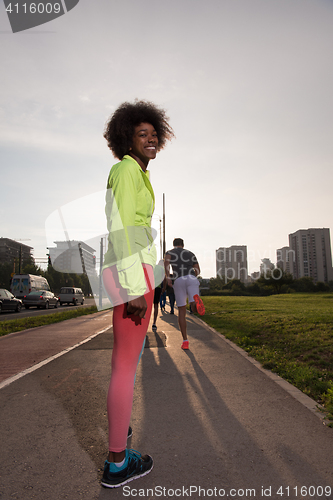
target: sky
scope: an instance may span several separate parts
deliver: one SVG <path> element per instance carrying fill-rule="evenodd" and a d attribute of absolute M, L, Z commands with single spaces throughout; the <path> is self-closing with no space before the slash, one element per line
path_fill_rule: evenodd
<path fill-rule="evenodd" d="M 53 21 L 25 31 L 12 33 L 4 4 L 0 2 L 0 221 L 0 236 L 19 240 L 34 248 L 35 259 L 45 258 L 54 237 L 51 223 L 56 212 L 69 209 L 89 234 L 99 234 L 103 205 L 95 201 L 103 193 L 110 168 L 117 162 L 107 147 L 103 132 L 106 120 L 122 102 L 145 98 L 165 108 L 176 137 L 148 164 L 157 201 L 153 223 L 158 230 L 163 212 L 163 192 L 165 196 L 166 222 L 166 247 L 171 248 L 174 237 L 183 237 L 186 247 L 197 255 L 204 279 L 216 275 L 215 252 L 218 248 L 239 245 L 247 245 L 249 274 L 258 270 L 263 257 L 276 262 L 276 249 L 288 245 L 288 235 L 300 229 L 323 227 L 333 228 L 333 29 L 333 0 L 140 0 L 80 0 L 76 7 Z"/>

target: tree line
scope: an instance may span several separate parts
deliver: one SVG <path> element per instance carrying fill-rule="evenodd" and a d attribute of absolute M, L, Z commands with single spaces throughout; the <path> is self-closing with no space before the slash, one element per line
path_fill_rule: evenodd
<path fill-rule="evenodd" d="M 215 278 L 211 278 L 206 286 L 202 288 L 202 295 L 262 295 L 262 296 L 275 294 L 304 292 L 308 293 L 323 292 L 333 292 L 333 280 L 328 283 L 320 282 L 314 283 L 313 279 L 309 277 L 303 277 L 295 280 L 292 275 L 277 268 L 266 272 L 260 276 L 257 280 L 247 284 L 242 283 L 239 279 L 234 279 L 228 280 L 227 278 L 218 276 Z"/>

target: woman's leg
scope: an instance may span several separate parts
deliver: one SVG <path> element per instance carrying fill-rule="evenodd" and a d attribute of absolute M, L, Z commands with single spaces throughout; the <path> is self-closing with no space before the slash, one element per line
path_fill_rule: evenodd
<path fill-rule="evenodd" d="M 127 442 L 127 434 L 131 415 L 135 374 L 140 357 L 150 318 L 154 293 L 153 271 L 151 266 L 144 266 L 145 275 L 147 284 L 147 290 L 145 296 L 148 307 L 145 318 L 141 319 L 137 316 L 130 315 L 128 316 L 126 311 L 127 305 L 123 304 L 114 307 L 113 320 L 114 344 L 112 358 L 112 371 L 108 395 L 107 404 L 109 424 L 109 448 L 111 458 L 125 450 Z"/>

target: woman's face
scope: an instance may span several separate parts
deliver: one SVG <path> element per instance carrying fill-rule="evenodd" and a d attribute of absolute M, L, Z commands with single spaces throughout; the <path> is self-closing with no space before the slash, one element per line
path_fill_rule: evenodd
<path fill-rule="evenodd" d="M 130 155 L 134 157 L 138 162 L 143 169 L 146 170 L 149 161 L 156 157 L 158 143 L 158 139 L 156 131 L 153 126 L 149 123 L 144 122 L 135 127 L 133 139 L 132 147 L 130 151 Z"/>

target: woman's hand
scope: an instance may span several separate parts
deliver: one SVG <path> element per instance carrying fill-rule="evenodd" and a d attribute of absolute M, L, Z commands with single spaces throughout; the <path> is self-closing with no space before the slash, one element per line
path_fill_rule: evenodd
<path fill-rule="evenodd" d="M 141 318 L 145 318 L 145 316 L 147 309 L 147 304 L 146 300 L 144 296 L 142 296 L 129 301 L 128 300 L 127 310 L 127 314 L 130 315 L 138 316 Z"/>

